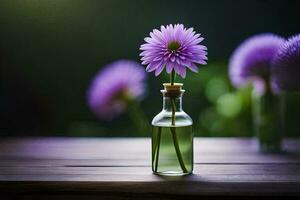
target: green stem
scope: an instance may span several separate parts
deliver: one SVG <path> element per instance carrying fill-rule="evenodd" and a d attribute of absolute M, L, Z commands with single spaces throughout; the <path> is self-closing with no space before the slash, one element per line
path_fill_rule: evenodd
<path fill-rule="evenodd" d="M 139 133 L 144 135 L 148 133 L 149 133 L 149 129 L 147 117 L 145 115 L 138 102 L 134 100 L 130 100 L 128 104 L 128 113 L 131 120 L 135 125 L 139 132 Z"/>
<path fill-rule="evenodd" d="M 157 172 L 158 165 L 159 155 L 160 145 L 161 131 L 161 127 L 158 127 L 158 133 L 156 142 L 154 151 L 154 155 L 156 155 L 155 158 L 155 166 L 154 171 Z"/>
<path fill-rule="evenodd" d="M 173 69 L 170 76 L 170 81 L 171 85 L 174 85 L 175 80 L 176 76 L 175 70 Z"/>
<path fill-rule="evenodd" d="M 185 166 L 184 161 L 182 157 L 182 153 L 181 153 L 180 149 L 176 132 L 175 121 L 175 113 L 176 111 L 175 98 L 173 98 L 171 99 L 172 109 L 172 114 L 171 123 L 172 127 L 170 127 L 171 133 L 172 133 L 172 137 L 176 153 L 179 163 L 181 168 L 184 173 L 188 172 L 188 171 Z M 176 73 L 175 74 L 175 70 L 172 70 L 170 77 L 171 86 L 172 85 L 174 85 Z"/>
<path fill-rule="evenodd" d="M 172 109 L 172 110 L 171 125 L 174 126 L 175 126 L 175 114 L 176 110 L 175 99 L 171 99 Z"/>
<path fill-rule="evenodd" d="M 188 172 L 187 171 L 187 170 L 184 163 L 178 142 L 176 131 L 175 122 L 175 112 L 176 110 L 175 99 L 171 99 L 172 105 L 172 127 L 170 127 L 170 128 L 172 135 L 174 145 L 177 157 L 182 170 L 183 170 L 184 173 Z"/>
<path fill-rule="evenodd" d="M 179 163 L 183 172 L 185 173 L 188 172 L 188 171 L 185 166 L 182 156 L 179 145 L 178 146 L 178 141 L 176 133 L 176 128 L 174 127 L 170 127 L 171 133 L 172 131 L 172 136 L 174 144 L 175 149 Z"/>
<path fill-rule="evenodd" d="M 173 98 L 171 98 L 172 110 L 172 123 L 171 121 L 172 126 L 175 126 L 175 114 L 176 110 L 175 99 Z M 174 85 L 175 79 L 176 74 L 174 68 L 171 73 L 170 78 L 171 85 Z"/>
<path fill-rule="evenodd" d="M 188 172 L 188 171 L 185 166 L 180 149 L 177 136 L 176 134 L 175 119 L 175 114 L 176 110 L 175 99 L 171 99 L 172 107 L 172 118 L 170 130 L 171 130 L 172 136 L 177 157 L 181 168 L 184 173 Z M 160 147 L 161 133 L 161 127 L 158 127 L 158 133 L 157 137 L 156 142 L 154 145 L 154 150 L 152 153 L 152 157 L 155 164 L 154 169 L 154 170 L 156 173 L 158 168 L 159 154 Z M 171 85 L 174 85 L 176 72 L 173 70 L 170 76 L 170 79 Z"/>

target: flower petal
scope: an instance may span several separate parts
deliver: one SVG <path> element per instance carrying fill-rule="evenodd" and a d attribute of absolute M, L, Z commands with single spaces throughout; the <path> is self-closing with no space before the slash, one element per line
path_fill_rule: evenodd
<path fill-rule="evenodd" d="M 178 65 L 179 64 L 175 64 L 175 68 L 174 68 L 177 73 L 178 74 L 183 78 L 185 78 L 186 74 L 186 67 Z"/>
<path fill-rule="evenodd" d="M 174 65 L 174 64 L 170 62 L 166 65 L 166 69 L 167 73 L 171 73 L 172 69 L 173 71 Z"/>
<path fill-rule="evenodd" d="M 158 67 L 155 71 L 155 76 L 157 76 L 163 71 L 164 67 L 164 65 L 162 65 Z"/>
<path fill-rule="evenodd" d="M 152 62 L 147 66 L 146 70 L 147 72 L 151 72 L 155 70 L 160 66 L 162 65 L 162 62 Z"/>
<path fill-rule="evenodd" d="M 193 63 L 191 63 L 191 64 L 187 66 L 190 70 L 194 72 L 198 72 L 199 71 L 198 66 Z"/>

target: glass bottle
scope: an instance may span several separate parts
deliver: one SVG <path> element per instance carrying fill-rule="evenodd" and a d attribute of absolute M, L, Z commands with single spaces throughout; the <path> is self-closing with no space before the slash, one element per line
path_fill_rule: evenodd
<path fill-rule="evenodd" d="M 283 134 L 284 128 L 284 120 L 285 104 L 285 100 L 284 95 L 280 94 L 275 94 L 269 89 L 262 94 L 258 94 L 255 90 L 252 92 L 253 108 L 253 113 L 254 131 L 258 139 L 259 144 L 261 152 L 281 152 L 281 142 Z"/>
<path fill-rule="evenodd" d="M 164 90 L 161 90 L 163 97 L 163 110 L 153 118 L 152 123 L 152 169 L 155 174 L 175 176 L 178 175 L 186 175 L 192 173 L 193 169 L 193 133 L 192 126 L 193 122 L 189 115 L 184 112 L 182 108 L 182 97 L 184 93 L 182 89 L 183 84 L 175 83 L 174 85 L 168 84 L 164 84 Z"/>

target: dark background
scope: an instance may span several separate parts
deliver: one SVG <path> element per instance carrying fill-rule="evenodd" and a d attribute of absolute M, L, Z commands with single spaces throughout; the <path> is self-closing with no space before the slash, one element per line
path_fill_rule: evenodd
<path fill-rule="evenodd" d="M 0 6 L 0 135 L 57 135 L 80 136 L 147 136 L 151 134 L 136 132 L 126 114 L 109 123 L 97 120 L 91 113 L 86 104 L 86 90 L 93 75 L 104 65 L 118 59 L 130 59 L 139 61 L 139 46 L 152 29 L 172 23 L 182 23 L 188 27 L 193 27 L 205 37 L 204 44 L 208 46 L 209 64 L 201 69 L 199 74 L 188 73 L 188 79 L 182 80 L 187 91 L 184 103 L 185 110 L 194 118 L 196 136 L 251 136 L 251 107 L 250 98 L 251 88 L 244 88 L 237 91 L 231 86 L 227 76 L 227 63 L 231 53 L 241 41 L 254 34 L 265 32 L 272 32 L 286 37 L 300 32 L 300 1 L 274 0 L 235 0 L 170 1 L 148 0 L 16 0 L 1 0 Z M 156 79 L 153 74 L 148 74 L 148 93 L 141 105 L 150 120 L 161 108 L 161 97 L 159 91 L 162 82 L 167 81 L 166 74 Z M 287 136 L 296 136 L 300 134 L 296 126 L 299 121 L 300 101 L 300 94 L 289 94 L 287 100 Z"/>

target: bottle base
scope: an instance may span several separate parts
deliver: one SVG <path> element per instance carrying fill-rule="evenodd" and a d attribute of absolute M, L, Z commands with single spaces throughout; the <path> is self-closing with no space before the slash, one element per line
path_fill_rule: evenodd
<path fill-rule="evenodd" d="M 186 173 L 178 171 L 164 171 L 160 172 L 152 172 L 156 175 L 163 176 L 186 176 L 192 174 L 192 172 L 186 172 Z"/>
<path fill-rule="evenodd" d="M 279 144 L 260 144 L 260 152 L 263 153 L 280 153 L 282 152 L 281 145 Z"/>

